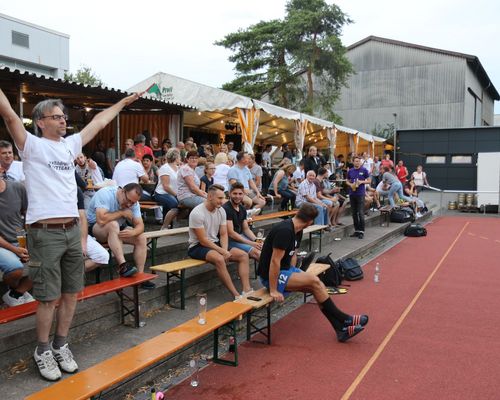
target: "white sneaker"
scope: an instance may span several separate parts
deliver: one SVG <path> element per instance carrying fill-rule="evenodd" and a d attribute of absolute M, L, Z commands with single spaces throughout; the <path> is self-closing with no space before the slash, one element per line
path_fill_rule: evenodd
<path fill-rule="evenodd" d="M 253 292 L 254 294 L 254 289 L 251 288 L 250 290 L 246 292 L 244 291 L 243 290 L 241 296 L 244 297 L 245 297 L 252 294 Z"/>
<path fill-rule="evenodd" d="M 14 298 L 10 296 L 10 288 L 2 297 L 2 299 L 6 305 L 7 304 L 10 307 L 21 305 L 25 303 L 26 302 L 23 296 L 21 296 L 17 299 Z"/>
<path fill-rule="evenodd" d="M 62 371 L 69 373 L 73 373 L 78 370 L 78 366 L 74 359 L 71 351 L 69 347 L 68 343 L 67 343 L 59 349 L 57 350 L 53 348 L 53 342 L 50 346 L 55 359 L 59 365 Z"/>
<path fill-rule="evenodd" d="M 262 210 L 257 208 L 253 208 L 249 210 L 247 210 L 247 216 L 248 218 L 252 218 L 254 215 L 258 215 L 261 211 Z"/>
<path fill-rule="evenodd" d="M 35 300 L 29 292 L 25 292 L 22 297 L 24 298 L 24 302 L 27 303 L 35 301 Z"/>
<path fill-rule="evenodd" d="M 37 350 L 35 348 L 34 357 L 35 361 L 38 367 L 39 371 L 43 378 L 51 381 L 55 381 L 61 378 L 62 375 L 53 354 L 51 350 L 46 351 L 40 355 L 37 354 Z"/>

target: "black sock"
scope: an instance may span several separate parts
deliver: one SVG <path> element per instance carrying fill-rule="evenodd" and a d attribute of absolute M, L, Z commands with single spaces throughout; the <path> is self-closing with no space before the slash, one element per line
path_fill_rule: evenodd
<path fill-rule="evenodd" d="M 336 331 L 340 331 L 344 326 L 344 321 L 351 316 L 344 313 L 338 309 L 330 298 L 329 298 L 323 302 L 319 304 L 320 309 Z"/>
<path fill-rule="evenodd" d="M 23 293 L 21 293 L 13 289 L 10 289 L 9 296 L 15 299 L 18 299 L 23 296 Z"/>

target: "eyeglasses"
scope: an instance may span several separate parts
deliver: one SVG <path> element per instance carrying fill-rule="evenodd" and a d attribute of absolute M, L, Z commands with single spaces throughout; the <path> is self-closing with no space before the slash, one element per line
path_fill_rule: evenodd
<path fill-rule="evenodd" d="M 129 207 L 131 207 L 137 203 L 133 201 L 128 198 L 127 193 L 124 189 L 123 192 L 126 202 L 125 204 Z"/>
<path fill-rule="evenodd" d="M 63 119 L 67 121 L 68 120 L 68 116 L 64 114 L 60 115 L 56 114 L 54 115 L 44 116 L 39 119 L 51 118 L 53 120 L 58 121 Z"/>

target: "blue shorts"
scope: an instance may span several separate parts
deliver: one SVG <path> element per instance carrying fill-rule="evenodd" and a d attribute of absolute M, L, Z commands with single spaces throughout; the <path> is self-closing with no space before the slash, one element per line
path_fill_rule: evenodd
<path fill-rule="evenodd" d="M 196 245 L 189 248 L 188 251 L 188 256 L 194 259 L 202 260 L 206 260 L 206 255 L 207 255 L 209 251 L 214 251 L 216 250 L 199 245 L 201 244 L 196 244 Z M 219 246 L 220 245 L 217 241 L 215 244 Z"/>
<path fill-rule="evenodd" d="M 19 269 L 23 269 L 23 265 L 18 256 L 14 253 L 4 248 L 0 248 L 0 271 L 5 275 L 6 275 L 14 271 Z"/>
<path fill-rule="evenodd" d="M 291 269 L 285 270 L 280 270 L 279 272 L 278 279 L 278 283 L 277 290 L 285 296 L 289 294 L 291 292 L 286 291 L 286 286 L 288 281 L 290 277 L 293 273 L 302 273 L 304 272 L 300 269 L 293 267 L 289 268 Z M 270 280 L 259 277 L 262 284 L 268 289 L 269 289 L 269 281 Z"/>
<path fill-rule="evenodd" d="M 249 253 L 252 249 L 254 247 L 245 243 L 235 241 L 231 239 L 229 239 L 228 244 L 228 249 L 230 250 L 233 248 L 237 248 L 245 252 L 245 253 Z M 242 234 L 240 235 L 246 239 L 249 239 L 244 235 Z"/>

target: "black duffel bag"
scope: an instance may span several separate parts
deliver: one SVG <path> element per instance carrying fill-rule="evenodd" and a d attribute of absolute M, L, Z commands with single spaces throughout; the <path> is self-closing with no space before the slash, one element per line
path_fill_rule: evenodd
<path fill-rule="evenodd" d="M 404 236 L 415 237 L 427 236 L 427 231 L 425 227 L 418 223 L 412 223 L 405 229 Z"/>
<path fill-rule="evenodd" d="M 391 210 L 390 216 L 390 220 L 391 222 L 400 223 L 412 222 L 414 219 L 414 213 L 409 210 L 401 208 L 395 208 Z"/>
<path fill-rule="evenodd" d="M 319 275 L 320 280 L 328 287 L 337 287 L 341 285 L 342 279 L 342 275 L 338 264 L 331 257 L 329 252 L 327 256 L 321 256 L 317 258 L 316 263 L 325 264 L 329 264 L 330 268 L 326 270 L 326 271 Z"/>
<path fill-rule="evenodd" d="M 349 281 L 353 281 L 363 279 L 363 271 L 360 265 L 356 259 L 352 258 L 347 258 L 339 262 L 339 268 L 343 278 Z"/>

